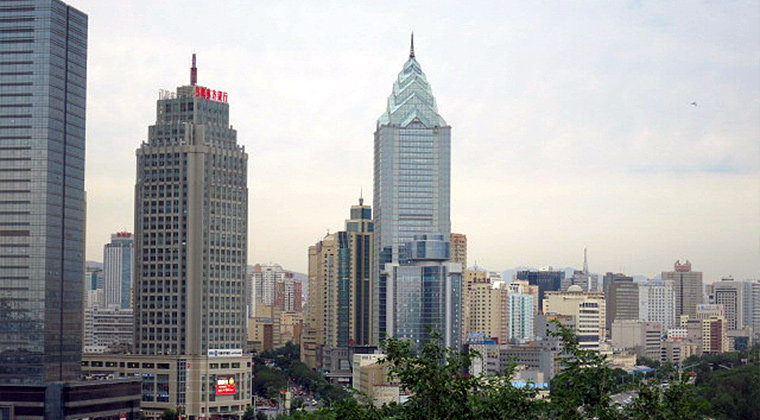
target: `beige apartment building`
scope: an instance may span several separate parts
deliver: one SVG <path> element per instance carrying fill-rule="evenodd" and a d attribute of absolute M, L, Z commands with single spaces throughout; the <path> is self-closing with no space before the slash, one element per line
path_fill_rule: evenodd
<path fill-rule="evenodd" d="M 248 319 L 248 345 L 249 349 L 260 352 L 285 346 L 288 341 L 300 346 L 304 321 L 303 312 L 299 311 L 282 311 L 276 306 L 272 305 L 256 304 L 254 316 Z"/>
<path fill-rule="evenodd" d="M 546 292 L 543 306 L 545 314 L 555 314 L 572 316 L 574 320 L 574 326 L 580 347 L 587 350 L 601 351 L 600 345 L 606 340 L 605 322 L 606 318 L 606 305 L 603 292 L 584 292 L 580 286 L 572 285 L 567 291 L 563 292 L 552 291 Z"/>
<path fill-rule="evenodd" d="M 463 283 L 462 322 L 463 343 L 485 339 L 497 338 L 501 342 L 505 342 L 508 338 L 508 305 L 506 289 L 494 289 L 487 270 L 464 270 Z"/>

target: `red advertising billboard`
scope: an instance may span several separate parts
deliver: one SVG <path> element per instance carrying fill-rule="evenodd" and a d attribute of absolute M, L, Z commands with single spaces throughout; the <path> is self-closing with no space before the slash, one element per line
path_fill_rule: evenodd
<path fill-rule="evenodd" d="M 236 393 L 236 388 L 235 379 L 234 375 L 218 375 L 216 381 L 216 395 L 225 394 L 232 394 Z"/>

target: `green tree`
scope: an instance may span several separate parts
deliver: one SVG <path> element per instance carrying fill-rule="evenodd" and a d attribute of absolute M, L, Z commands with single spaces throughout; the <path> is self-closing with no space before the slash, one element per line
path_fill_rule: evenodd
<path fill-rule="evenodd" d="M 550 409 L 552 417 L 570 420 L 582 420 L 590 418 L 594 418 L 602 420 L 615 419 L 618 413 L 611 400 L 611 393 L 615 388 L 616 381 L 613 377 L 612 370 L 606 362 L 606 357 L 594 351 L 581 349 L 574 331 L 555 321 L 557 328 L 555 335 L 562 339 L 564 351 L 563 370 L 552 379 L 550 386 Z"/>
<path fill-rule="evenodd" d="M 242 420 L 256 420 L 256 414 L 254 409 L 252 405 L 248 405 L 242 417 Z"/>
<path fill-rule="evenodd" d="M 160 419 L 163 420 L 178 420 L 179 416 L 178 412 L 172 409 L 165 409 L 161 415 Z"/>

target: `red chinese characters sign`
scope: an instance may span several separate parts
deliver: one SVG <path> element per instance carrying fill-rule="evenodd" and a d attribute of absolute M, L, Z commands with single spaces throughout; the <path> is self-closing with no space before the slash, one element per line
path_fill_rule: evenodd
<path fill-rule="evenodd" d="M 217 395 L 222 394 L 232 394 L 236 393 L 235 377 L 232 375 L 219 376 L 221 375 L 217 376 L 216 393 Z"/>
<path fill-rule="evenodd" d="M 198 97 L 209 99 L 220 102 L 227 103 L 228 96 L 226 92 L 215 90 L 200 86 L 195 86 L 195 96 Z"/>

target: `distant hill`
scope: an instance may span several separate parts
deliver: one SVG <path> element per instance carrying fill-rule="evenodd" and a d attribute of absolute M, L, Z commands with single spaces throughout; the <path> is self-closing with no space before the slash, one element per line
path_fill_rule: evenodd
<path fill-rule="evenodd" d="M 103 268 L 103 262 L 91 261 L 88 260 L 85 265 L 86 267 Z"/>

